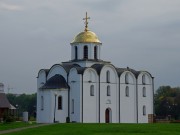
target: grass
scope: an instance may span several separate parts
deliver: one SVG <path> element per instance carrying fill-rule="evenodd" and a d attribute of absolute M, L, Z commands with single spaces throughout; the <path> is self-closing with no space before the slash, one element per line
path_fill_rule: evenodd
<path fill-rule="evenodd" d="M 4 130 L 13 129 L 17 128 L 30 126 L 35 124 L 35 122 L 31 123 L 19 122 L 12 122 L 10 123 L 0 123 L 0 131 Z"/>
<path fill-rule="evenodd" d="M 180 135 L 180 124 L 76 124 L 70 123 L 72 124 L 56 124 L 48 125 L 41 127 L 30 129 L 23 130 L 18 132 L 10 133 L 8 134 L 11 135 L 133 135 L 131 134 L 136 135 Z"/>

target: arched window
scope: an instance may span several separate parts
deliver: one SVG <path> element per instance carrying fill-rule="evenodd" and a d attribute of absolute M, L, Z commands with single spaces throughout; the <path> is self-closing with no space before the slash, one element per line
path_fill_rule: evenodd
<path fill-rule="evenodd" d="M 125 96 L 128 97 L 129 97 L 129 88 L 130 87 L 126 86 L 125 91 Z"/>
<path fill-rule="evenodd" d="M 88 59 L 88 47 L 86 46 L 84 46 L 84 59 Z"/>
<path fill-rule="evenodd" d="M 41 96 L 41 110 L 44 110 L 44 98 L 45 97 Z"/>
<path fill-rule="evenodd" d="M 146 88 L 144 86 L 142 92 L 143 93 L 143 97 L 146 97 Z"/>
<path fill-rule="evenodd" d="M 143 115 L 146 115 L 146 106 L 143 106 Z"/>
<path fill-rule="evenodd" d="M 144 74 L 142 77 L 142 84 L 146 84 L 146 79 Z"/>
<path fill-rule="evenodd" d="M 59 96 L 58 99 L 58 110 L 62 110 L 62 96 Z"/>
<path fill-rule="evenodd" d="M 72 99 L 72 115 L 74 112 L 74 99 Z"/>
<path fill-rule="evenodd" d="M 127 72 L 125 75 L 125 83 L 128 84 L 129 82 L 129 76 Z"/>
<path fill-rule="evenodd" d="M 94 59 L 97 59 L 97 51 L 98 49 L 96 45 L 94 48 Z"/>
<path fill-rule="evenodd" d="M 75 59 L 78 59 L 78 49 L 76 45 L 75 48 Z"/>
<path fill-rule="evenodd" d="M 106 74 L 106 82 L 109 83 L 110 83 L 110 71 L 107 71 Z"/>
<path fill-rule="evenodd" d="M 91 85 L 90 88 L 90 96 L 94 96 L 94 85 Z"/>
<path fill-rule="evenodd" d="M 107 96 L 111 96 L 110 86 L 108 84 L 107 89 Z"/>

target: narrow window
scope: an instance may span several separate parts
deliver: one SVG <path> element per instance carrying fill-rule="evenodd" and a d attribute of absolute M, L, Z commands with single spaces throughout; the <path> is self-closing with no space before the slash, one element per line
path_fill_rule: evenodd
<path fill-rule="evenodd" d="M 111 96 L 110 86 L 108 84 L 107 89 L 107 96 Z"/>
<path fill-rule="evenodd" d="M 106 82 L 109 83 L 110 83 L 110 72 L 108 70 L 106 73 Z"/>
<path fill-rule="evenodd" d="M 146 113 L 146 106 L 143 106 L 143 114 L 145 117 Z"/>
<path fill-rule="evenodd" d="M 128 84 L 129 82 L 129 76 L 127 72 L 125 75 L 125 83 Z"/>
<path fill-rule="evenodd" d="M 94 96 L 94 85 L 91 85 L 90 88 L 90 96 Z"/>
<path fill-rule="evenodd" d="M 84 46 L 84 59 L 88 59 L 88 47 L 86 46 Z"/>
<path fill-rule="evenodd" d="M 94 59 L 97 59 L 97 49 L 98 49 L 96 45 L 94 48 Z"/>
<path fill-rule="evenodd" d="M 62 110 L 62 96 L 59 96 L 58 99 L 58 110 Z"/>
<path fill-rule="evenodd" d="M 143 87 L 143 97 L 146 97 L 146 89 L 147 88 Z"/>
<path fill-rule="evenodd" d="M 76 45 L 75 48 L 75 59 L 78 59 L 78 49 Z"/>
<path fill-rule="evenodd" d="M 126 97 L 129 97 L 129 87 L 127 86 L 126 85 L 125 92 Z"/>
<path fill-rule="evenodd" d="M 72 99 L 72 113 L 74 113 L 74 99 Z"/>
<path fill-rule="evenodd" d="M 41 110 L 44 110 L 44 98 L 45 97 L 41 96 Z"/>
<path fill-rule="evenodd" d="M 142 84 L 146 84 L 145 75 L 143 75 L 142 78 Z"/>

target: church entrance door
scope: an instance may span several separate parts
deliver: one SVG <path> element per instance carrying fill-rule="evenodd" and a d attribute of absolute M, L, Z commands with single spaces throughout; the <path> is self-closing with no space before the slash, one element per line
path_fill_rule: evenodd
<path fill-rule="evenodd" d="M 105 121 L 106 123 L 110 123 L 111 121 L 111 110 L 112 109 L 108 108 L 105 110 Z"/>

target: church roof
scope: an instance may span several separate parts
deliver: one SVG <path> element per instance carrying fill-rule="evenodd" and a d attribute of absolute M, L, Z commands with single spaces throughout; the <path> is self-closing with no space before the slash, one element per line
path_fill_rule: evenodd
<path fill-rule="evenodd" d="M 77 64 L 69 64 L 63 63 L 62 65 L 68 74 L 70 70 L 70 69 L 74 67 L 81 67 Z"/>
<path fill-rule="evenodd" d="M 101 41 L 100 41 L 95 33 L 89 30 L 81 32 L 79 34 L 75 36 L 75 37 L 71 43 L 71 44 L 76 43 L 96 43 L 101 44 Z"/>
<path fill-rule="evenodd" d="M 8 100 L 5 94 L 6 93 L 0 93 L 0 108 L 9 108 L 10 110 L 11 106 L 11 105 Z"/>
<path fill-rule="evenodd" d="M 69 87 L 69 86 L 66 81 L 64 77 L 61 75 L 55 74 L 57 75 L 55 75 L 48 80 L 47 81 L 40 89 L 68 89 Z"/>
<path fill-rule="evenodd" d="M 101 43 L 96 34 L 88 29 L 88 19 L 89 19 L 91 18 L 87 16 L 87 11 L 86 13 L 86 17 L 82 19 L 85 20 L 85 28 L 83 32 L 81 32 L 77 35 L 75 37 L 71 43 L 71 44 L 78 43 L 92 43 L 101 44 Z"/>
<path fill-rule="evenodd" d="M 97 72 L 99 76 L 101 71 L 101 70 L 105 64 L 95 64 L 90 67 L 94 68 Z"/>
<path fill-rule="evenodd" d="M 128 67 L 126 68 L 116 68 L 118 75 L 120 76 L 123 72 L 128 71 L 132 72 L 135 76 L 137 78 L 140 72 L 141 71 L 137 71 Z"/>

